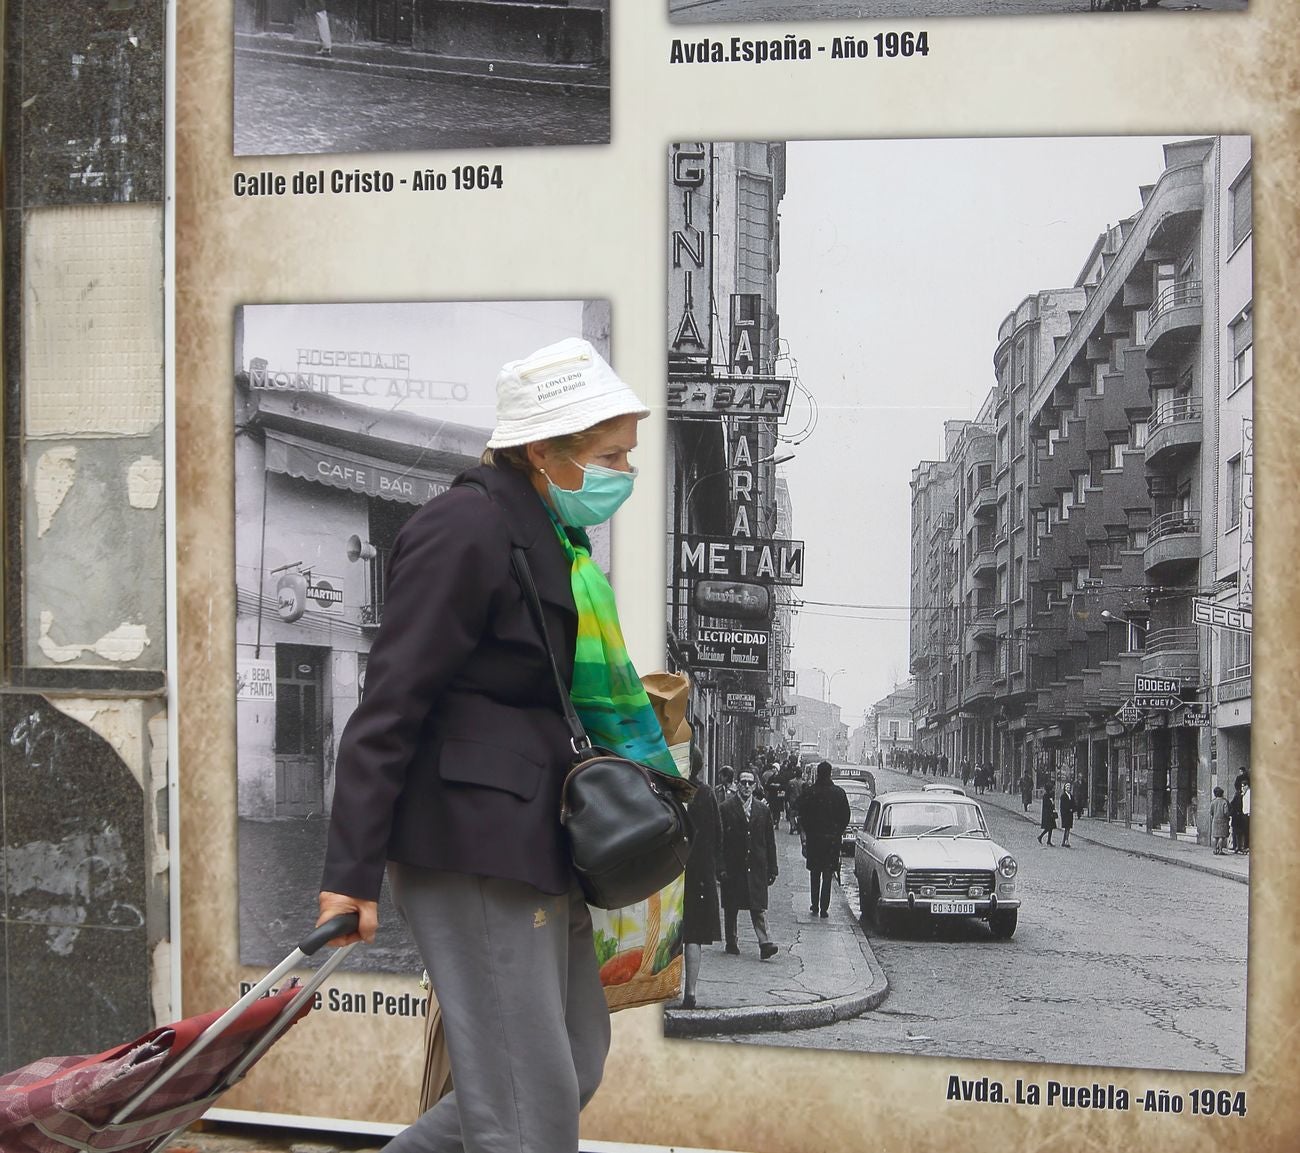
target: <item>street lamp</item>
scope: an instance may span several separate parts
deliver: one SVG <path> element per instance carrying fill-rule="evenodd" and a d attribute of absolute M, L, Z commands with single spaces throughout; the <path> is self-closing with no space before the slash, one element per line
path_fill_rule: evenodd
<path fill-rule="evenodd" d="M 703 481 L 717 477 L 736 470 L 740 466 L 731 465 L 724 468 L 698 476 L 688 489 L 682 503 L 684 508 L 687 508 L 695 490 Z M 795 453 L 775 454 L 752 461 L 749 467 L 771 462 L 775 466 L 789 461 L 795 458 Z"/>
<path fill-rule="evenodd" d="M 823 669 L 819 667 L 814 667 L 810 670 L 820 673 L 823 678 L 823 702 L 829 702 L 831 687 L 835 678 L 849 670 L 842 668 L 829 674 Z"/>

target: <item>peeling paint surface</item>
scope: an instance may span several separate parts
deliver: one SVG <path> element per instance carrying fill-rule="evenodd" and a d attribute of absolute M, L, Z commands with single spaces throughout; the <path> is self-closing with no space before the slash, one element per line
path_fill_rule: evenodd
<path fill-rule="evenodd" d="M 164 472 L 162 462 L 151 456 L 144 456 L 130 464 L 127 477 L 128 498 L 132 507 L 142 509 L 152 509 L 157 507 L 164 481 Z"/>
<path fill-rule="evenodd" d="M 75 481 L 77 449 L 73 446 L 61 446 L 42 453 L 34 469 L 33 488 L 38 514 L 37 536 L 44 536 Z"/>
<path fill-rule="evenodd" d="M 144 787 L 144 765 L 142 703 L 137 700 L 110 701 L 72 698 L 51 699 L 50 703 L 62 713 L 90 729 L 105 740 L 122 760 L 140 785 Z"/>
<path fill-rule="evenodd" d="M 127 662 L 136 660 L 150 643 L 145 626 L 124 623 L 95 641 L 85 644 L 62 644 L 54 640 L 50 634 L 54 622 L 53 613 L 48 610 L 42 610 L 40 616 L 40 635 L 38 641 L 41 650 L 48 659 L 62 663 L 77 659 L 86 652 L 91 652 L 107 660 Z"/>

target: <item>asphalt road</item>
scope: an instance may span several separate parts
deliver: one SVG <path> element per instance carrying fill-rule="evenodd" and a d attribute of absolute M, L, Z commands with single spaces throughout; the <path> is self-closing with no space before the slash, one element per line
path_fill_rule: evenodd
<path fill-rule="evenodd" d="M 848 18 L 869 17 L 903 19 L 938 16 L 1031 15 L 1090 12 L 1088 0 L 858 0 L 852 3 L 845 0 L 669 0 L 670 19 L 674 22 L 689 23 Z M 1248 0 L 1163 0 L 1155 12 L 1172 12 L 1190 9 L 1225 11 L 1246 11 Z"/>
<path fill-rule="evenodd" d="M 610 130 L 609 98 L 590 94 L 537 93 L 484 88 L 471 83 L 392 78 L 333 68 L 312 59 L 299 64 L 235 53 L 234 155 L 342 153 L 492 146 L 566 145 L 608 142 Z"/>
<path fill-rule="evenodd" d="M 869 927 L 868 940 L 890 980 L 890 993 L 877 1011 L 824 1028 L 734 1038 L 740 1042 L 841 1050 L 1228 1073 L 1244 1070 L 1248 885 L 1093 845 L 1049 849 L 1036 844 L 1036 826 L 990 805 L 984 812 L 995 839 L 1017 857 L 1022 904 L 1018 929 L 1012 941 L 996 941 L 982 922 L 963 919 L 921 921 L 890 938 Z M 877 769 L 881 790 L 908 785 L 907 775 Z M 846 857 L 843 873 L 847 898 L 858 909 L 851 865 Z"/>

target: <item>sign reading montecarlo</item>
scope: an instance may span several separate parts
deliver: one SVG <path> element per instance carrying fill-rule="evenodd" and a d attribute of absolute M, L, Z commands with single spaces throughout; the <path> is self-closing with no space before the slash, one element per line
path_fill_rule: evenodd
<path fill-rule="evenodd" d="M 674 575 L 679 578 L 758 581 L 762 583 L 799 586 L 803 584 L 804 542 L 800 540 L 762 539 L 738 539 L 690 534 L 677 536 L 674 558 Z"/>
<path fill-rule="evenodd" d="M 344 370 L 340 365 L 322 365 L 318 367 L 306 364 L 291 370 L 274 369 L 261 362 L 253 361 L 248 372 L 249 387 L 255 390 L 273 391 L 310 392 L 341 397 L 361 397 L 385 400 L 420 400 L 446 402 L 469 400 L 468 386 L 461 382 L 421 379 L 382 371 L 376 366 L 358 366 L 359 371 Z"/>
<path fill-rule="evenodd" d="M 268 430 L 266 437 L 266 466 L 268 470 L 338 488 L 411 504 L 421 505 L 448 489 L 450 478 L 386 462 L 329 446 L 315 445 L 283 433 Z"/>
<path fill-rule="evenodd" d="M 667 395 L 667 414 L 670 419 L 716 419 L 721 416 L 748 419 L 784 419 L 789 403 L 791 382 L 788 378 L 752 375 L 739 376 L 679 377 L 670 374 Z"/>
<path fill-rule="evenodd" d="M 695 641 L 696 666 L 700 668 L 718 668 L 767 671 L 770 634 L 765 631 L 701 627 L 696 630 Z"/>

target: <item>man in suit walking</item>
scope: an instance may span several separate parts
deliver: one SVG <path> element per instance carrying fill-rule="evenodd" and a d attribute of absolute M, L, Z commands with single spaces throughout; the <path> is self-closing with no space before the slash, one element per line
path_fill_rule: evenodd
<path fill-rule="evenodd" d="M 727 798 L 721 806 L 722 836 L 722 867 L 719 876 L 722 886 L 722 901 L 725 912 L 725 952 L 738 955 L 737 924 L 739 909 L 748 910 L 755 935 L 759 941 L 760 957 L 765 960 L 778 953 L 778 946 L 770 940 L 767 925 L 768 890 L 778 876 L 777 850 L 772 819 L 768 807 L 754 796 L 757 779 L 755 770 L 744 767 L 737 776 L 737 793 Z"/>

